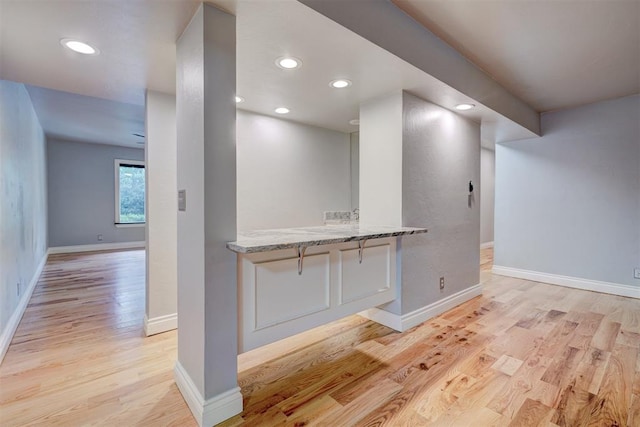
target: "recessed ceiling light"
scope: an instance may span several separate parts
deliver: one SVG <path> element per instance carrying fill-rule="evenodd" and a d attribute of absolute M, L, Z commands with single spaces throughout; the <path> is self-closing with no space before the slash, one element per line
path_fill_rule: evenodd
<path fill-rule="evenodd" d="M 291 111 L 288 108 L 284 107 L 279 107 L 274 110 L 277 114 L 287 114 Z"/>
<path fill-rule="evenodd" d="M 303 62 L 299 59 L 294 57 L 281 57 L 276 60 L 276 65 L 281 68 L 286 69 L 296 69 L 301 67 Z"/>
<path fill-rule="evenodd" d="M 64 46 L 78 53 L 89 55 L 95 55 L 99 54 L 99 50 L 83 42 L 73 39 L 65 38 L 60 40 L 60 43 Z"/>
<path fill-rule="evenodd" d="M 455 106 L 456 109 L 462 111 L 470 110 L 471 109 L 475 107 L 475 105 L 473 104 L 467 103 L 463 103 Z"/>
<path fill-rule="evenodd" d="M 349 121 L 350 126 L 351 125 L 358 126 L 360 123 L 359 119 L 353 119 Z"/>
<path fill-rule="evenodd" d="M 348 87 L 352 85 L 352 83 L 350 80 L 342 79 L 338 79 L 330 82 L 330 86 L 334 88 L 344 88 Z"/>
<path fill-rule="evenodd" d="M 242 97 L 236 95 L 235 98 L 235 102 L 237 103 L 241 103 L 245 101 L 246 100 Z"/>

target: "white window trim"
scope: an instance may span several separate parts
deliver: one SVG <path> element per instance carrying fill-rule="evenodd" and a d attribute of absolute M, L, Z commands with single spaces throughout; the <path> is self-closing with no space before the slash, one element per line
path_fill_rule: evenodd
<path fill-rule="evenodd" d="M 146 221 L 142 223 L 120 223 L 119 220 L 120 195 L 119 188 L 119 181 L 120 165 L 134 165 L 141 166 L 145 167 L 145 174 L 146 172 L 146 168 L 145 161 L 135 160 L 118 159 L 114 159 L 115 204 L 114 211 L 114 224 L 116 228 L 121 228 L 146 227 Z M 145 220 L 146 218 L 146 199 L 145 201 Z"/>

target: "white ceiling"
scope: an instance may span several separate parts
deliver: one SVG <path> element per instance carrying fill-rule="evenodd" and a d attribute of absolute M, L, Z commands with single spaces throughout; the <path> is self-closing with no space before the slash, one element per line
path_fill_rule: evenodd
<path fill-rule="evenodd" d="M 272 111 L 277 107 L 286 105 L 291 111 L 287 119 L 345 132 L 357 131 L 357 126 L 348 124 L 350 120 L 358 118 L 360 103 L 403 89 L 448 108 L 452 108 L 459 103 L 472 101 L 467 97 L 385 50 L 296 1 L 281 1 L 241 2 L 237 3 L 237 93 L 246 100 L 238 108 L 280 117 Z M 303 60 L 302 68 L 294 70 L 282 70 L 275 65 L 276 58 L 289 54 Z M 480 106 L 464 115 L 478 121 L 489 117 L 492 111 Z M 354 83 L 350 88 L 334 89 L 329 86 L 330 81 L 344 77 Z"/>
<path fill-rule="evenodd" d="M 16 0 L 0 0 L 0 70 L 2 78 L 57 90 L 132 104 L 144 105 L 144 88 L 170 93 L 175 92 L 175 41 L 191 18 L 200 2 L 193 0 Z M 58 41 L 62 38 L 75 38 L 96 46 L 102 51 L 96 56 L 83 56 L 62 47 Z"/>
<path fill-rule="evenodd" d="M 146 88 L 168 93 L 175 93 L 175 41 L 191 18 L 199 4 L 198 0 L 82 0 L 0 0 L 0 78 L 27 84 L 35 108 L 44 130 L 49 135 L 74 140 L 138 147 L 140 139 L 132 133 L 144 134 L 144 96 Z M 101 49 L 98 56 L 84 56 L 63 48 L 59 42 L 63 38 L 77 38 Z"/>
<path fill-rule="evenodd" d="M 48 89 L 35 86 L 26 86 L 42 127 L 49 137 L 71 140 L 143 148 L 145 140 L 145 111 L 144 106 L 131 104 Z M 134 134 L 144 135 L 141 137 Z"/>
<path fill-rule="evenodd" d="M 0 0 L 0 78 L 38 86 L 28 88 L 46 133 L 73 139 L 138 146 L 131 133 L 140 133 L 144 114 L 144 92 L 146 88 L 168 93 L 175 92 L 175 41 L 200 3 L 193 0 Z M 541 111 L 639 92 L 640 34 L 638 26 L 638 1 L 470 1 L 438 1 L 398 0 L 401 7 L 496 78 L 504 86 Z M 348 132 L 357 130 L 347 122 L 357 116 L 360 102 L 402 88 L 449 108 L 465 99 L 460 93 L 294 0 L 217 0 L 217 4 L 237 13 L 238 61 L 237 90 L 247 101 L 239 107 L 272 116 L 274 107 L 286 104 L 291 110 L 290 119 Z M 101 55 L 88 57 L 69 52 L 58 43 L 62 37 L 74 37 L 98 46 Z M 284 71 L 274 66 L 275 58 L 289 53 L 304 60 L 301 70 Z M 328 81 L 342 76 L 354 81 L 353 87 L 343 90 L 330 89 Z M 492 112 L 482 107 L 466 115 L 477 120 L 487 120 Z"/>
<path fill-rule="evenodd" d="M 440 0 L 393 0 L 394 3 L 489 74 L 505 88 L 540 112 L 572 107 L 640 92 L 640 0 L 634 0 Z"/>

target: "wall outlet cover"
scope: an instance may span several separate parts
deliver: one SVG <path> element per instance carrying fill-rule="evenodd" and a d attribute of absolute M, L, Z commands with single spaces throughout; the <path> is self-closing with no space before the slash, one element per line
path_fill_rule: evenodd
<path fill-rule="evenodd" d="M 15 285 L 17 285 L 17 296 L 20 297 L 21 295 L 21 283 L 19 282 Z"/>
<path fill-rule="evenodd" d="M 104 240 L 103 239 L 103 235 L 102 234 L 98 234 L 97 236 L 97 240 L 100 241 Z"/>
<path fill-rule="evenodd" d="M 640 268 L 635 268 L 634 271 L 634 278 L 636 279 L 640 279 Z"/>
<path fill-rule="evenodd" d="M 444 277 L 440 277 L 440 281 L 439 284 L 440 290 L 444 290 L 445 284 L 445 279 Z"/>

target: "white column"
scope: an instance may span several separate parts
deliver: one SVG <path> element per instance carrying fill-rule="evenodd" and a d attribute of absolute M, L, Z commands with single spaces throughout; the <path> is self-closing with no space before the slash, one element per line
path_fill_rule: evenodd
<path fill-rule="evenodd" d="M 177 144 L 178 190 L 185 192 L 184 210 L 178 209 L 178 358 L 175 370 L 177 384 L 200 426 L 211 426 L 242 411 L 242 397 L 237 382 L 237 300 L 236 255 L 226 249 L 225 243 L 236 238 L 236 182 L 235 111 L 235 17 L 204 3 L 199 9 L 177 44 Z"/>
<path fill-rule="evenodd" d="M 367 225 L 381 225 L 402 226 L 402 158 L 403 152 L 402 91 L 398 90 L 392 94 L 373 100 L 361 105 L 360 111 L 359 170 L 359 187 L 360 223 Z"/>
<path fill-rule="evenodd" d="M 145 155 L 146 177 L 146 306 L 144 322 L 144 328 L 147 336 L 175 329 L 177 324 L 177 209 L 176 190 L 177 186 L 176 155 L 176 115 L 175 96 L 147 90 L 146 97 L 146 136 Z"/>

